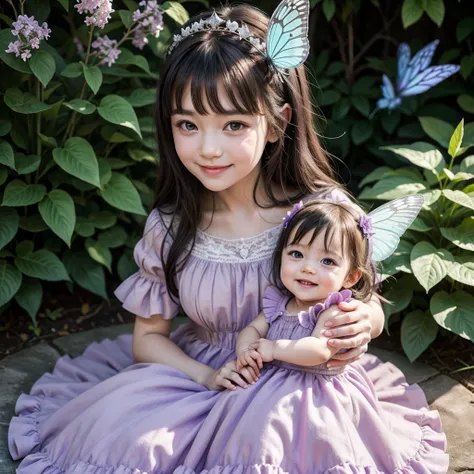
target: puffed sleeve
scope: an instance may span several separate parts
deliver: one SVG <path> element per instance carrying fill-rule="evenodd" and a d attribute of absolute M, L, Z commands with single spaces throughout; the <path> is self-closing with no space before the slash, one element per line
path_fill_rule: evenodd
<path fill-rule="evenodd" d="M 140 270 L 128 278 L 115 290 L 114 294 L 121 302 L 125 309 L 141 317 L 148 318 L 152 315 L 159 314 L 165 319 L 171 319 L 178 314 L 179 305 L 170 296 L 167 289 L 161 258 L 161 245 L 169 246 L 169 241 L 164 241 L 166 230 L 163 224 L 161 215 L 155 208 L 150 214 L 147 219 L 143 236 L 136 245 L 134 251 L 134 258 Z"/>
<path fill-rule="evenodd" d="M 268 286 L 265 291 L 263 297 L 263 310 L 266 320 L 269 324 L 273 323 L 280 315 L 285 308 L 286 303 L 288 300 L 288 296 L 285 296 L 279 289 L 274 286 Z"/>

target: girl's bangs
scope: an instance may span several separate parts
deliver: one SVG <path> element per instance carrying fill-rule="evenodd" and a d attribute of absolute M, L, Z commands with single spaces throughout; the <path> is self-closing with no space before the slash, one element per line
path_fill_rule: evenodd
<path fill-rule="evenodd" d="M 175 107 L 177 113 L 182 112 L 182 104 L 184 96 L 189 86 L 193 106 L 199 115 L 207 115 L 206 102 L 214 113 L 223 114 L 229 112 L 222 104 L 218 93 L 219 87 L 222 87 L 233 107 L 237 113 L 255 115 L 264 113 L 262 106 L 264 102 L 261 85 L 263 78 L 262 73 L 252 60 L 243 56 L 242 52 L 222 37 L 214 39 L 220 42 L 214 47 L 214 41 L 210 40 L 210 44 L 191 45 L 176 62 L 177 66 L 173 70 L 168 80 L 173 86 L 168 111 Z"/>

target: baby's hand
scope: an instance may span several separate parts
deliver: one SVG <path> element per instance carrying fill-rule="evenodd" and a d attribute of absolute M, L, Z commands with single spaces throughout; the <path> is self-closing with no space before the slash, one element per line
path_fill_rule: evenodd
<path fill-rule="evenodd" d="M 249 369 L 251 373 L 255 375 L 254 380 L 255 382 L 260 374 L 260 370 L 263 366 L 262 358 L 259 353 L 255 350 L 249 347 L 248 349 L 240 354 L 237 359 L 237 370 L 240 372 L 245 366 Z"/>
<path fill-rule="evenodd" d="M 263 338 L 256 342 L 249 346 L 250 349 L 255 349 L 261 357 L 264 362 L 271 362 L 274 360 L 273 353 L 274 345 L 274 341 Z"/>

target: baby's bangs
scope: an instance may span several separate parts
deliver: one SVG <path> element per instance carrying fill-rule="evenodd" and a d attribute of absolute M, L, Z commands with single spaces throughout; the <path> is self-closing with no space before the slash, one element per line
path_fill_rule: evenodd
<path fill-rule="evenodd" d="M 261 85 L 264 77 L 260 69 L 251 58 L 243 56 L 242 51 L 232 45 L 232 41 L 225 41 L 224 37 L 218 37 L 189 49 L 173 72 L 174 78 L 169 78 L 174 85 L 174 103 L 179 114 L 182 109 L 182 104 L 185 92 L 189 84 L 192 103 L 198 114 L 205 115 L 210 114 L 205 105 L 209 104 L 213 113 L 222 114 L 227 112 L 221 102 L 218 92 L 218 85 L 222 87 L 235 110 L 242 114 L 264 114 L 263 105 L 265 101 Z"/>

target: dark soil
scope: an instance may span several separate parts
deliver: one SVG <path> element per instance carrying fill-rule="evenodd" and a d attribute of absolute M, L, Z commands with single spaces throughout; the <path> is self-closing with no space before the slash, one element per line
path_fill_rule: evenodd
<path fill-rule="evenodd" d="M 38 315 L 38 326 L 41 332 L 36 336 L 31 328 L 31 321 L 28 315 L 15 303 L 0 316 L 0 359 L 39 342 L 46 342 L 55 338 L 90 329 L 134 322 L 134 316 L 123 309 L 119 301 L 112 297 L 109 303 L 99 297 L 76 287 L 72 295 L 62 283 L 45 291 L 42 306 Z M 474 393 L 474 343 L 445 331 L 417 360 L 432 366 L 441 372 L 456 379 Z M 399 332 L 396 327 L 391 326 L 390 336 L 384 332 L 381 336 L 372 342 L 373 346 L 403 354 Z M 119 282 L 111 282 L 109 292 L 110 296 Z M 55 320 L 55 310 L 58 315 Z"/>

